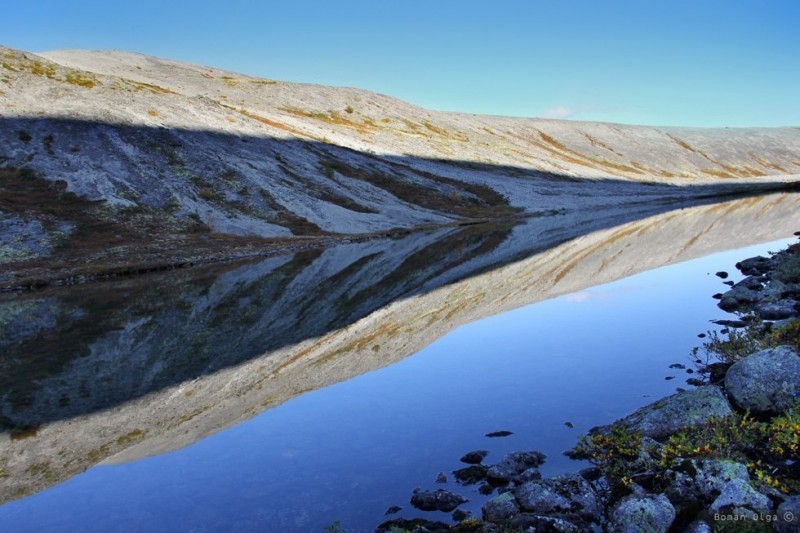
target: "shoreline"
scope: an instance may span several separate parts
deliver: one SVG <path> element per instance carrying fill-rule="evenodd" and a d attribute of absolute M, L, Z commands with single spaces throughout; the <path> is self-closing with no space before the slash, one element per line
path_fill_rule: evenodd
<path fill-rule="evenodd" d="M 592 466 L 576 472 L 543 479 L 538 468 L 546 459 L 537 451 L 510 452 L 497 464 L 483 464 L 484 450 L 469 451 L 461 459 L 464 467 L 451 473 L 462 487 L 478 485 L 478 492 L 486 497 L 478 517 L 457 509 L 467 499 L 450 490 L 415 491 L 410 502 L 417 510 L 452 512 L 452 523 L 423 518 L 388 519 L 377 527 L 376 532 L 399 531 L 423 532 L 446 531 L 491 533 L 509 531 L 737 531 L 742 530 L 787 532 L 800 530 L 800 461 L 800 453 L 800 242 L 770 256 L 746 258 L 735 265 L 745 277 L 738 284 L 727 280 L 728 272 L 715 273 L 730 289 L 714 296 L 721 310 L 737 314 L 734 320 L 717 321 L 722 330 L 699 335 L 704 344 L 691 352 L 697 369 L 687 382 L 694 386 L 645 406 L 609 425 L 592 428 L 566 456 L 587 460 Z M 400 510 L 396 506 L 386 511 L 388 516 Z"/>

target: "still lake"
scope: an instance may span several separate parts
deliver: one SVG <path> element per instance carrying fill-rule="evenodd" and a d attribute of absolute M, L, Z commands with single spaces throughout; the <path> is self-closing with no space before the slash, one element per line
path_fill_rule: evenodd
<path fill-rule="evenodd" d="M 66 340 L 92 310 L 110 315 L 109 306 L 128 305 L 124 321 L 103 328 L 71 358 L 33 368 L 14 362 L 16 381 L 4 383 L 3 415 L 10 429 L 3 435 L 3 465 L 11 478 L 16 470 L 31 477 L 12 487 L 35 493 L 0 506 L 0 531 L 319 531 L 334 522 L 359 531 L 373 530 L 393 504 L 404 508 L 397 516 L 419 516 L 408 502 L 413 488 L 447 488 L 471 498 L 462 508 L 479 514 L 483 498 L 474 488 L 455 485 L 451 473 L 463 452 L 486 448 L 491 463 L 510 450 L 538 450 L 546 453 L 545 476 L 582 468 L 562 455 L 590 427 L 611 421 L 682 386 L 692 374 L 669 366 L 675 362 L 693 368 L 689 354 L 712 319 L 727 318 L 710 296 L 726 288 L 714 273 L 723 269 L 739 280 L 733 265 L 741 259 L 784 248 L 799 222 L 796 194 L 772 196 L 626 217 L 616 213 L 605 225 L 583 219 L 532 221 L 517 227 L 412 237 L 386 243 L 357 243 L 308 258 L 274 258 L 208 274 L 202 283 L 163 277 L 153 279 L 180 289 L 180 299 L 165 289 L 156 291 L 171 303 L 157 306 L 134 289 L 107 285 L 107 290 L 129 294 L 120 301 L 68 290 L 6 301 L 5 322 L 8 354 L 58 331 Z M 195 336 L 205 335 L 205 344 L 189 346 L 180 332 L 194 325 L 212 308 L 234 318 L 230 322 L 211 313 Z M 171 347 L 177 353 L 206 354 L 196 369 L 179 356 L 180 365 L 151 357 Z M 228 346 L 249 356 L 219 364 L 209 346 Z M 284 295 L 294 286 L 315 287 L 307 296 L 264 300 L 264 294 Z M 260 328 L 240 317 L 252 306 L 261 308 Z M 43 324 L 20 334 L 19 319 L 34 316 Z M 326 327 L 301 331 L 299 325 L 326 316 Z M 73 382 L 88 374 L 105 383 L 77 387 Z M 318 308 L 329 294 L 337 311 L 329 315 Z M 486 438 L 485 433 L 501 430 L 514 432 L 505 438 Z M 202 395 L 214 398 L 214 405 L 197 408 Z M 214 323 L 222 329 L 219 340 L 206 330 Z M 446 485 L 434 483 L 439 471 L 449 475 Z M 94 298 L 95 305 L 80 309 L 80 302 Z M 253 377 L 269 364 L 263 381 Z M 133 311 L 132 299 L 147 301 Z M 259 341 L 245 337 L 256 328 Z M 264 339 L 272 331 L 281 341 Z"/>

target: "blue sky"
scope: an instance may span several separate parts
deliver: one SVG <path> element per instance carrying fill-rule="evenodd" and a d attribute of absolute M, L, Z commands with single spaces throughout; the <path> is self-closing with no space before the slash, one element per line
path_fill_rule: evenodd
<path fill-rule="evenodd" d="M 432 109 L 520 116 L 534 116 L 660 125 L 711 126 L 800 126 L 800 40 L 795 27 L 800 18 L 800 2 L 759 0 L 581 1 L 478 1 L 462 0 L 283 1 L 231 0 L 224 1 L 142 0 L 134 2 L 43 0 L 6 2 L 0 44 L 32 51 L 72 48 L 127 50 L 204 64 L 275 79 L 360 87 L 392 95 Z"/>

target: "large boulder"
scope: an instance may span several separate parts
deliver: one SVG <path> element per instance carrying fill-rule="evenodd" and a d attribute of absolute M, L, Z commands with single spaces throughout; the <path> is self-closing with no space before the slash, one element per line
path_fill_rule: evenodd
<path fill-rule="evenodd" d="M 530 513 L 564 519 L 577 525 L 586 525 L 600 521 L 603 513 L 603 508 L 600 500 L 591 484 L 577 474 L 567 474 L 542 480 L 536 480 L 524 483 L 514 490 L 514 494 L 520 507 L 525 511 Z"/>
<path fill-rule="evenodd" d="M 783 412 L 800 400 L 800 358 L 795 350 L 787 345 L 763 350 L 738 361 L 730 367 L 725 377 L 725 387 L 733 402 L 738 406 L 755 414 L 774 414 Z"/>
<path fill-rule="evenodd" d="M 725 508 L 744 507 L 762 513 L 768 513 L 772 506 L 768 497 L 758 492 L 747 482 L 741 479 L 735 479 L 723 486 L 719 495 L 710 506 L 711 511 L 719 511 Z"/>
<path fill-rule="evenodd" d="M 487 471 L 487 477 L 492 481 L 496 483 L 506 483 L 512 480 L 516 476 L 530 469 L 539 467 L 545 461 L 545 455 L 537 451 L 531 451 L 529 452 L 513 452 L 506 455 L 502 461 L 489 467 Z"/>
<path fill-rule="evenodd" d="M 712 385 L 708 385 L 689 390 L 682 391 L 641 408 L 614 423 L 614 425 L 621 425 L 632 431 L 637 431 L 643 435 L 657 440 L 666 438 L 686 426 L 696 426 L 702 424 L 712 417 L 722 417 L 730 415 L 732 411 L 728 402 L 720 389 Z M 600 428 L 594 428 L 592 432 L 608 432 L 611 426 L 605 426 Z"/>
<path fill-rule="evenodd" d="M 785 533 L 796 532 L 800 530 L 800 496 L 793 496 L 786 499 L 778 508 L 776 512 L 778 520 L 774 528 L 780 533 Z"/>
<path fill-rule="evenodd" d="M 631 496 L 623 499 L 612 509 L 610 517 L 611 521 L 610 531 L 622 533 L 666 533 L 669 529 L 676 516 L 676 510 L 665 495 L 660 495 Z"/>
<path fill-rule="evenodd" d="M 706 503 L 710 503 L 716 499 L 726 485 L 735 480 L 741 480 L 749 484 L 750 478 L 746 465 L 730 460 L 692 459 L 677 460 L 674 467 L 666 473 L 670 481 L 670 485 L 666 492 L 672 502 L 678 504 L 684 504 L 699 500 Z"/>

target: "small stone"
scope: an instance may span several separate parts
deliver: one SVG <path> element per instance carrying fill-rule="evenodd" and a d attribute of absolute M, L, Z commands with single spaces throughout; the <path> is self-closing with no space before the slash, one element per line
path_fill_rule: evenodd
<path fill-rule="evenodd" d="M 567 421 L 563 424 L 568 428 L 572 429 L 574 428 L 574 424 L 572 422 L 568 421 Z"/>
<path fill-rule="evenodd" d="M 669 368 L 678 369 L 685 369 L 686 367 L 685 365 L 678 363 L 674 363 L 670 365 L 669 364 Z"/>
<path fill-rule="evenodd" d="M 489 433 L 488 433 L 484 436 L 491 438 L 505 437 L 513 434 L 513 432 L 505 430 L 500 430 L 502 431 L 497 431 Z"/>
<path fill-rule="evenodd" d="M 712 527 L 705 522 L 701 520 L 696 520 L 687 525 L 684 533 L 713 533 Z"/>
<path fill-rule="evenodd" d="M 389 515 L 394 514 L 402 510 L 402 507 L 398 506 L 391 506 L 386 510 L 385 515 Z"/>
<path fill-rule="evenodd" d="M 460 522 L 467 519 L 471 517 L 471 513 L 469 511 L 465 511 L 461 509 L 456 509 L 452 514 L 452 519 L 456 522 Z"/>
<path fill-rule="evenodd" d="M 729 280 L 727 281 L 725 281 L 722 283 L 731 287 L 734 285 L 734 282 Z"/>
<path fill-rule="evenodd" d="M 724 279 L 728 278 L 728 273 L 724 271 L 720 271 L 715 273 L 716 276 L 722 279 Z"/>
<path fill-rule="evenodd" d="M 495 487 L 487 483 L 483 483 L 485 484 L 481 484 L 478 488 L 478 492 L 483 495 L 489 495 L 493 493 L 495 489 Z"/>
<path fill-rule="evenodd" d="M 434 491 L 424 491 L 419 489 L 415 489 L 411 499 L 411 504 L 416 508 L 425 511 L 437 511 L 450 512 L 463 503 L 469 501 L 464 497 L 442 489 Z"/>
<path fill-rule="evenodd" d="M 436 483 L 447 483 L 447 477 L 445 473 L 443 472 L 439 472 L 435 480 Z"/>
<path fill-rule="evenodd" d="M 483 460 L 489 453 L 487 450 L 476 450 L 467 453 L 460 458 L 460 461 L 469 464 L 480 464 Z"/>
<path fill-rule="evenodd" d="M 453 471 L 453 475 L 460 484 L 465 485 L 470 485 L 485 480 L 487 476 L 486 472 L 488 468 L 482 465 L 472 465 L 467 467 Z"/>

